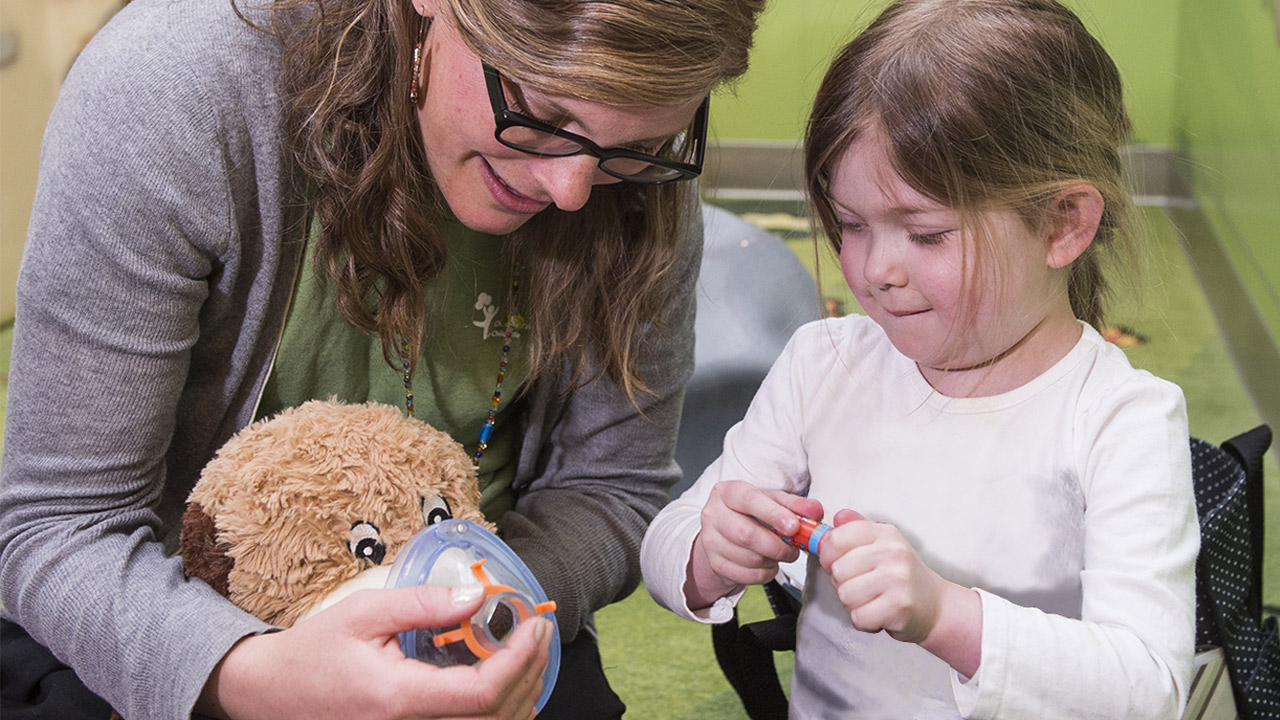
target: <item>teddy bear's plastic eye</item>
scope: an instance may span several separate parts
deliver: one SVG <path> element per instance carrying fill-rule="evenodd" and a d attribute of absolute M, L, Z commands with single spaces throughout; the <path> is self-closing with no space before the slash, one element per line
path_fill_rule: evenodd
<path fill-rule="evenodd" d="M 386 545 L 381 541 L 379 529 L 373 524 L 366 522 L 355 522 L 351 528 L 351 537 L 348 543 L 349 549 L 358 560 L 365 561 L 375 566 L 381 564 L 386 554 Z"/>
<path fill-rule="evenodd" d="M 422 512 L 424 523 L 428 527 L 453 517 L 451 510 L 446 499 L 439 495 L 434 494 L 422 497 Z"/>

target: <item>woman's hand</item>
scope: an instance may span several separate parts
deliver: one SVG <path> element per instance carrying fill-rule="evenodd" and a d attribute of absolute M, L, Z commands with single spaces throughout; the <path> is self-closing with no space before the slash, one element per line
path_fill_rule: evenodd
<path fill-rule="evenodd" d="M 980 661 L 982 620 L 980 598 L 975 591 L 947 581 L 927 566 L 895 526 L 868 520 L 856 512 L 846 509 L 836 513 L 832 530 L 827 532 L 819 549 L 819 561 L 836 587 L 839 599 L 848 611 L 854 628 L 867 632 L 885 631 L 897 640 L 919 644 L 967 677 L 976 673 Z"/>
<path fill-rule="evenodd" d="M 551 621 L 540 617 L 522 623 L 503 649 L 479 665 L 442 668 L 403 656 L 397 633 L 413 629 L 451 627 L 466 621 L 480 606 L 483 594 L 479 585 L 453 590 L 435 585 L 358 592 L 322 612 L 283 631 L 244 638 L 221 660 L 207 683 L 197 709 L 209 715 L 236 720 L 335 717 L 355 719 L 430 718 L 533 718 L 552 637 Z"/>
<path fill-rule="evenodd" d="M 776 490 L 763 490 L 743 481 L 726 481 L 715 484 L 701 513 L 701 529 L 694 541 L 685 593 L 691 609 L 709 607 L 715 600 L 730 594 L 743 586 L 768 582 L 777 574 L 779 562 L 790 562 L 798 557 L 797 549 L 783 542 L 779 536 L 792 536 L 799 530 L 798 516 L 820 519 L 824 510 L 818 501 Z"/>

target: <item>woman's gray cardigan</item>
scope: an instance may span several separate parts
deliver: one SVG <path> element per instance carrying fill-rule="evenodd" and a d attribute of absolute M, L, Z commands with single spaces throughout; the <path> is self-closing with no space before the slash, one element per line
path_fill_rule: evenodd
<path fill-rule="evenodd" d="M 236 18 L 228 0 L 133 0 L 86 48 L 68 77 L 46 132 L 37 194 L 19 279 L 0 489 L 0 591 L 6 616 L 20 623 L 129 720 L 187 718 L 211 669 L 237 639 L 266 628 L 199 581 L 185 581 L 174 552 L 185 497 L 205 463 L 225 440 L 252 420 L 259 393 L 269 371 L 302 251 L 303 181 L 281 145 L 276 79 L 279 52 L 273 38 Z M 523 557 L 557 605 L 557 617 L 566 642 L 588 623 L 591 612 L 630 593 L 639 583 L 638 551 L 643 531 L 679 475 L 672 456 L 684 384 L 692 371 L 693 292 L 700 249 L 700 224 L 685 236 L 669 332 L 644 343 L 643 373 L 656 393 L 640 415 L 614 384 L 598 380 L 568 395 L 558 382 L 540 382 L 529 403 L 517 476 L 518 504 L 500 523 L 504 538 Z"/>

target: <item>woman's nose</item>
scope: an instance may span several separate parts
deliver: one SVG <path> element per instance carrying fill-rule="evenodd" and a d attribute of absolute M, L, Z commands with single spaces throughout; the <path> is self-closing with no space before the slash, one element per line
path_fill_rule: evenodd
<path fill-rule="evenodd" d="M 536 168 L 533 174 L 552 201 L 559 209 L 571 212 L 580 209 L 586 204 L 594 185 L 619 181 L 599 169 L 597 159 L 593 156 L 584 154 L 564 157 L 546 157 L 537 159 Z"/>

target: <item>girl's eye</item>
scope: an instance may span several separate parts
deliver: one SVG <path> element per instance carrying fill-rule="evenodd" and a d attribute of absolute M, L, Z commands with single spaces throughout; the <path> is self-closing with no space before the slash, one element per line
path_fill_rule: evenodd
<path fill-rule="evenodd" d="M 910 235 L 912 242 L 923 245 L 937 245 L 942 243 L 951 230 L 939 231 L 941 232 L 918 234 L 914 233 Z"/>
<path fill-rule="evenodd" d="M 851 220 L 842 220 L 840 224 L 842 234 L 854 234 L 864 232 L 867 226 L 863 223 Z"/>

